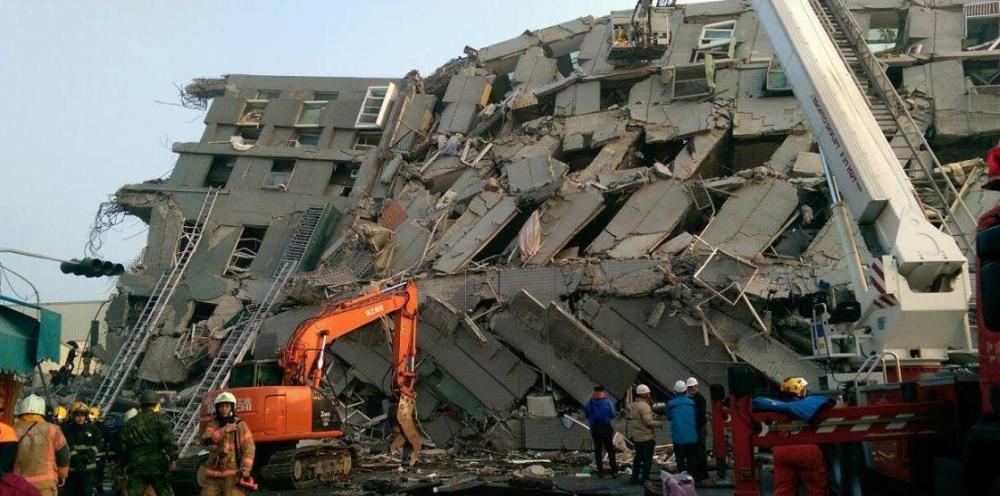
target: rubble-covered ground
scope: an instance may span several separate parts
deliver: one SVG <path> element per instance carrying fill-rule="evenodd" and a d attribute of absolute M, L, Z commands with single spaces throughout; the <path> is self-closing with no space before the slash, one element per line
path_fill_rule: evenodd
<path fill-rule="evenodd" d="M 523 465 L 508 462 L 552 452 L 573 458 L 560 473 L 576 477 L 592 445 L 578 408 L 601 383 L 616 401 L 626 400 L 633 385 L 647 383 L 663 401 L 675 380 L 694 376 L 704 385 L 725 383 L 728 364 L 748 362 L 764 384 L 797 374 L 818 385 L 822 367 L 801 357 L 811 353 L 809 318 L 821 284 L 844 292 L 850 282 L 829 208 L 829 196 L 817 147 L 790 88 L 766 82 L 774 74 L 772 46 L 746 2 L 731 0 L 663 8 L 671 34 L 671 44 L 660 59 L 625 66 L 608 59 L 612 29 L 610 17 L 575 19 L 464 53 L 423 79 L 414 71 L 404 78 L 379 144 L 352 155 L 354 181 L 333 197 L 289 194 L 280 206 L 298 212 L 322 197 L 336 207 L 318 266 L 293 278 L 275 314 L 263 323 L 251 358 L 274 359 L 297 324 L 329 304 L 381 283 L 416 280 L 420 295 L 417 417 L 432 447 L 448 451 L 473 475 L 504 475 Z M 940 156 L 973 209 L 983 211 L 997 204 L 997 194 L 979 191 L 983 152 L 1000 132 L 1000 97 L 986 88 L 997 69 L 991 55 L 964 53 L 961 2 L 848 1 L 856 20 L 885 38 L 882 58 L 897 89 Z M 172 390 L 182 406 L 238 311 L 261 298 L 271 275 L 226 269 L 188 272 L 176 308 L 167 313 L 140 369 L 140 386 Z M 349 409 L 350 440 L 374 448 L 382 442 L 388 385 L 390 323 L 382 322 L 335 341 L 326 379 Z M 205 188 L 172 186 L 183 179 L 179 168 L 168 184 L 126 185 L 116 199 L 127 212 L 172 227 L 152 230 L 146 256 L 170 257 L 187 211 L 200 204 Z M 234 248 L 240 211 L 257 223 L 279 218 L 248 203 L 224 213 L 233 217 L 205 245 L 203 258 L 223 264 Z M 238 108 L 255 75 L 198 82 L 215 109 Z M 136 265 L 120 286 L 119 299 L 135 306 L 164 268 Z M 206 300 L 215 306 L 200 340 L 184 325 Z M 883 123 L 904 167 L 912 166 L 891 123 Z M 215 143 L 206 131 L 205 143 L 177 145 L 183 155 Z M 253 147 L 238 139 L 231 154 L 254 154 Z M 210 110 L 212 130 L 222 126 L 221 110 Z M 427 464 L 418 478 L 429 478 L 436 466 Z M 927 191 L 917 189 L 929 208 L 935 206 Z M 257 241 L 262 251 L 285 243 Z M 669 446 L 669 436 L 660 430 L 659 445 Z"/>

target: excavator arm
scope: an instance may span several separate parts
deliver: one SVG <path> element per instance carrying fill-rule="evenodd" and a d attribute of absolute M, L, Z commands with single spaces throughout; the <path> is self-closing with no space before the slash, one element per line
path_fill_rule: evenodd
<path fill-rule="evenodd" d="M 383 317 L 393 316 L 395 325 L 392 335 L 392 391 L 398 396 L 399 402 L 396 414 L 399 430 L 390 447 L 394 452 L 408 442 L 412 445 L 411 465 L 416 461 L 422 442 L 414 422 L 416 363 L 416 318 L 418 306 L 417 286 L 412 281 L 376 291 L 335 305 L 302 322 L 296 329 L 279 356 L 279 364 L 284 371 L 284 383 L 290 385 L 308 385 L 318 389 L 323 373 L 324 351 L 333 341 Z"/>

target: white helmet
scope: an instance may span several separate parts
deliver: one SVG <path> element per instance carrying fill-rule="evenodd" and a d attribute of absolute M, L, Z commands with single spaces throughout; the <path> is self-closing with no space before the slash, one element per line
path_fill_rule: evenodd
<path fill-rule="evenodd" d="M 635 392 L 639 395 L 643 395 L 648 394 L 651 392 L 649 387 L 647 385 L 643 384 L 639 384 L 636 388 Z"/>
<path fill-rule="evenodd" d="M 123 417 L 126 422 L 131 419 L 138 415 L 138 410 L 135 408 L 131 408 L 127 411 L 126 411 Z"/>
<path fill-rule="evenodd" d="M 699 383 L 697 379 L 693 377 L 689 377 L 686 381 L 686 386 L 689 387 L 695 387 L 699 385 Z"/>
<path fill-rule="evenodd" d="M 19 415 L 32 414 L 44 415 L 46 406 L 45 401 L 43 398 L 34 394 L 31 394 L 21 400 L 20 406 Z"/>
<path fill-rule="evenodd" d="M 677 380 L 674 386 L 674 391 L 679 394 L 681 393 L 685 393 L 687 389 L 687 386 L 686 381 L 682 380 Z"/>
<path fill-rule="evenodd" d="M 229 403 L 233 404 L 234 408 L 236 403 L 236 396 L 229 392 L 223 392 L 216 396 L 214 401 L 214 405 L 218 406 L 219 404 L 224 403 Z"/>

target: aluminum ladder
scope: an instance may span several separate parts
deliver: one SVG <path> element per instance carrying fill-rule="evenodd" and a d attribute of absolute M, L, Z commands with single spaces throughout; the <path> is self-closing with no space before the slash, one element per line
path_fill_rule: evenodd
<path fill-rule="evenodd" d="M 200 244 L 205 228 L 213 210 L 220 190 L 210 188 L 193 223 L 182 223 L 181 242 L 182 249 L 174 255 L 173 266 L 171 270 L 162 274 L 158 280 L 136 323 L 126 335 L 125 341 L 113 360 L 107 367 L 102 380 L 92 400 L 91 404 L 105 412 L 112 405 L 134 372 L 152 335 L 156 332 L 156 326 L 195 252 Z"/>
<path fill-rule="evenodd" d="M 974 256 L 976 217 L 965 204 L 959 191 L 961 186 L 945 172 L 924 136 L 924 129 L 915 122 L 902 99 L 886 74 L 882 65 L 867 43 L 865 34 L 854 20 L 843 0 L 810 0 L 813 9 L 851 71 L 876 120 L 908 175 L 930 221 L 953 236 L 966 257 Z"/>
<path fill-rule="evenodd" d="M 274 274 L 274 281 L 259 304 L 250 305 L 244 310 L 243 315 L 230 329 L 219 351 L 199 383 L 186 407 L 174 419 L 174 434 L 177 438 L 182 456 L 186 456 L 197 444 L 195 443 L 199 426 L 199 415 L 206 393 L 224 386 L 234 365 L 240 362 L 253 346 L 257 333 L 275 305 L 281 298 L 283 288 L 294 273 L 298 271 L 302 259 L 315 233 L 326 207 L 313 206 L 308 208 L 295 232 L 284 248 L 281 259 Z"/>

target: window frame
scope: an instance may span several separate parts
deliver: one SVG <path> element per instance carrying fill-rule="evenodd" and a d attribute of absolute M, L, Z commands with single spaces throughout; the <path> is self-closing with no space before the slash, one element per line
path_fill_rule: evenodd
<path fill-rule="evenodd" d="M 295 128 L 313 128 L 320 127 L 324 113 L 327 107 L 328 101 L 320 100 L 306 100 L 308 101 L 303 101 L 296 119 Z M 307 110 L 307 107 L 318 107 L 318 111 L 315 123 L 303 123 L 302 120 Z"/>
<path fill-rule="evenodd" d="M 281 94 L 281 90 L 263 89 L 258 89 L 256 93 L 255 101 L 269 101 L 273 99 L 279 99 Z M 275 96 L 272 98 L 270 97 L 269 94 L 273 94 Z"/>
<path fill-rule="evenodd" d="M 355 120 L 355 128 L 362 129 L 369 129 L 382 128 L 390 107 L 396 96 L 396 86 L 393 82 L 386 85 L 376 86 L 369 86 L 363 99 Z M 377 91 L 385 91 L 381 96 L 374 96 Z M 379 100 L 378 105 L 374 105 L 372 100 Z M 377 111 L 366 111 L 366 109 L 377 109 Z"/>
<path fill-rule="evenodd" d="M 276 190 L 287 191 L 295 172 L 296 167 L 295 166 L 297 161 L 294 159 L 272 159 L 271 167 L 266 175 L 260 189 Z M 286 182 L 275 184 L 270 183 L 272 178 L 275 173 L 275 166 L 279 164 L 284 164 L 291 163 L 291 167 L 287 172 Z M 279 171 L 280 175 L 286 172 Z"/>

